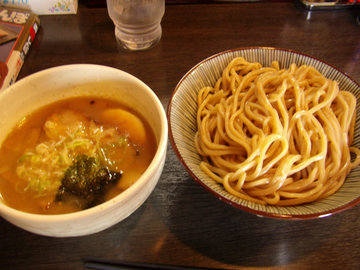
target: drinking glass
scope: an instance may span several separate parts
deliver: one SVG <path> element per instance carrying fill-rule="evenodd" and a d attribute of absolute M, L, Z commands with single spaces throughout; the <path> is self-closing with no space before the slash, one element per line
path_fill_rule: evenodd
<path fill-rule="evenodd" d="M 131 50 L 144 50 L 152 47 L 157 44 L 160 39 L 162 34 L 161 21 L 165 11 L 165 0 L 107 0 L 107 7 L 109 15 L 115 26 L 115 36 L 118 42 L 125 48 Z"/>

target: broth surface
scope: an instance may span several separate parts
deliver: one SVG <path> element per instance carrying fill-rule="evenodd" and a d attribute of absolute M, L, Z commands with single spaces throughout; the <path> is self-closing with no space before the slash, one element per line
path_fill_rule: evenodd
<path fill-rule="evenodd" d="M 7 205 L 22 211 L 41 214 L 58 214 L 78 211 L 85 208 L 83 199 L 72 195 L 63 197 L 60 201 L 55 199 L 65 172 L 74 161 L 77 156 L 82 154 L 95 157 L 107 169 L 121 174 L 120 180 L 105 191 L 103 202 L 117 195 L 133 184 L 146 169 L 154 157 L 157 145 L 154 135 L 149 125 L 139 114 L 122 104 L 106 99 L 85 97 L 62 100 L 46 106 L 23 118 L 3 142 L 0 151 L 0 197 Z"/>

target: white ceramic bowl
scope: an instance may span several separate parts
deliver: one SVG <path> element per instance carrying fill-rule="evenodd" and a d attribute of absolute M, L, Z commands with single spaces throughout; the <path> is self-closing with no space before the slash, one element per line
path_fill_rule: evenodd
<path fill-rule="evenodd" d="M 34 233 L 47 236 L 60 237 L 79 236 L 94 233 L 105 229 L 119 222 L 127 217 L 143 204 L 156 185 L 163 169 L 166 155 L 168 130 L 165 111 L 161 103 L 153 91 L 139 79 L 125 72 L 114 68 L 97 65 L 80 64 L 78 65 L 69 65 L 52 68 L 31 75 L 15 83 L 0 94 L 0 124 L 1 128 L 0 139 L 0 145 L 14 125 L 23 117 L 38 108 L 58 100 L 78 96 L 92 96 L 108 98 L 121 101 L 126 100 L 126 104 L 135 109 L 146 118 L 153 130 L 158 146 L 155 156 L 148 168 L 135 183 L 122 193 L 110 200 L 92 208 L 74 213 L 57 215 L 41 215 L 27 213 L 13 209 L 0 201 L 0 216 L 17 226 Z"/>
<path fill-rule="evenodd" d="M 219 184 L 206 175 L 199 167 L 201 158 L 196 151 L 194 143 L 194 138 L 196 130 L 197 93 L 202 87 L 214 85 L 224 69 L 233 58 L 241 56 L 251 62 L 259 62 L 264 66 L 270 66 L 273 60 L 278 60 L 282 68 L 287 68 L 291 63 L 312 65 L 325 76 L 338 81 L 341 89 L 352 92 L 359 100 L 360 94 L 360 85 L 333 66 L 310 56 L 290 50 L 274 48 L 243 48 L 225 51 L 209 57 L 196 65 L 186 73 L 177 85 L 174 91 L 167 110 L 171 143 L 181 162 L 194 179 L 207 190 L 218 198 L 237 208 L 262 216 L 285 219 L 308 219 L 328 216 L 350 208 L 360 203 L 360 166 L 354 169 L 348 176 L 343 186 L 334 194 L 325 199 L 303 205 L 283 207 L 279 206 L 266 206 L 240 199 L 230 194 Z M 356 120 L 354 145 L 360 147 L 360 121 Z M 357 106 L 358 117 L 359 119 L 360 104 L 358 101 Z"/>

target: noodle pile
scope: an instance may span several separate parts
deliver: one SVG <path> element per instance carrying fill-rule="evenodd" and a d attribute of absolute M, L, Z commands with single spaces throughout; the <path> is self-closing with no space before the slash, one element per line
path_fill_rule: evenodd
<path fill-rule="evenodd" d="M 203 87 L 198 94 L 197 131 L 195 138 L 196 151 L 203 157 L 200 167 L 206 174 L 219 183 L 230 193 L 240 198 L 257 203 L 275 205 L 297 205 L 314 201 L 331 195 L 341 187 L 348 173 L 360 163 L 360 150 L 350 146 L 353 141 L 356 112 L 356 99 L 352 93 L 339 90 L 337 82 L 327 79 L 314 68 L 306 65 L 298 66 L 293 64 L 287 69 L 280 69 L 278 62 L 273 62 L 271 67 L 264 67 L 259 63 L 251 63 L 239 57 L 232 60 L 224 70 L 214 87 Z M 351 152 L 357 157 L 352 161 Z"/>

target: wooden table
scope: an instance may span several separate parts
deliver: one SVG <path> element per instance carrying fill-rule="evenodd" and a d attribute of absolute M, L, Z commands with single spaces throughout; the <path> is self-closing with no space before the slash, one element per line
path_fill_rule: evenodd
<path fill-rule="evenodd" d="M 156 188 L 142 207 L 124 221 L 104 231 L 88 236 L 73 238 L 49 238 L 26 232 L 0 218 L 0 269 L 85 269 L 82 258 L 90 256 L 121 260 L 234 269 L 360 269 L 360 206 L 326 218 L 302 221 L 290 221 L 261 218 L 241 211 L 226 204 L 207 192 L 190 177 L 180 163 L 169 144 L 167 159 L 163 173 Z M 114 36 L 114 28 L 105 7 L 91 8 L 80 2 L 78 15 L 54 16 L 42 16 L 40 29 L 23 66 L 19 79 L 38 71 L 54 66 L 76 63 L 93 63 L 115 67 L 135 75 L 151 87 L 161 100 L 165 109 L 177 83 L 190 68 L 205 58 L 224 50 L 241 47 L 256 46 L 278 47 L 296 50 L 311 55 L 337 67 L 356 80 L 360 82 L 360 26 L 354 20 L 359 13 L 358 9 L 316 11 L 308 12 L 296 2 L 272 2 L 191 4 L 167 4 L 165 15 L 162 22 L 163 35 L 159 44 L 151 50 L 139 52 L 128 52 L 118 49 Z"/>

